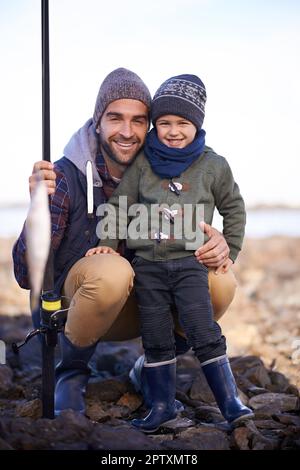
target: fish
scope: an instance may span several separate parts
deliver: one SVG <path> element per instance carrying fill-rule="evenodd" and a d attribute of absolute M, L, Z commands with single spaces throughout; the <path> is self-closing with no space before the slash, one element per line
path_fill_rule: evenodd
<path fill-rule="evenodd" d="M 51 217 L 49 207 L 48 191 L 45 181 L 40 179 L 37 183 L 31 198 L 31 203 L 28 212 L 25 224 L 25 232 L 27 249 L 26 250 L 26 257 L 29 275 L 29 280 L 31 288 L 31 305 L 33 310 L 37 307 L 41 293 L 46 265 L 49 254 L 51 243 Z"/>

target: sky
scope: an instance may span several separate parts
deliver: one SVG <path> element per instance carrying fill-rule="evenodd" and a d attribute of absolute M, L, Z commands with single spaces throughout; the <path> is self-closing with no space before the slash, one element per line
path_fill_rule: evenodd
<path fill-rule="evenodd" d="M 119 67 L 126 67 L 141 76 L 153 94 L 161 83 L 171 76 L 186 73 L 198 75 L 206 85 L 207 93 L 206 114 L 203 127 L 206 131 L 206 144 L 228 160 L 247 206 L 264 203 L 300 205 L 300 90 L 300 2 L 296 0 L 154 0 L 147 2 L 140 0 L 49 0 L 50 30 L 51 155 L 52 161 L 59 159 L 71 135 L 91 117 L 100 84 L 108 73 Z M 0 0 L 0 54 L 1 60 L 0 89 L 0 149 L 1 163 L 0 184 L 0 205 L 28 201 L 28 179 L 34 162 L 42 158 L 41 127 L 41 23 L 40 0 Z"/>

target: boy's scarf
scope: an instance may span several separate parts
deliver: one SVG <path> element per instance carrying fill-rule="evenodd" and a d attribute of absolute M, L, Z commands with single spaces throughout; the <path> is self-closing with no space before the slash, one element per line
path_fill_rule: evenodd
<path fill-rule="evenodd" d="M 156 129 L 153 128 L 148 134 L 146 140 L 144 150 L 146 156 L 149 161 L 153 171 L 162 178 L 171 178 L 180 176 L 202 153 L 205 145 L 205 131 L 202 129 L 197 133 L 195 139 L 186 147 L 181 149 L 177 148 L 171 148 L 160 142 L 157 135 Z"/>

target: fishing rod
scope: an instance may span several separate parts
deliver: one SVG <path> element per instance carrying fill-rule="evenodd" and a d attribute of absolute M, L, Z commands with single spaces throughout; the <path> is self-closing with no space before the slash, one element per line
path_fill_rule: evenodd
<path fill-rule="evenodd" d="M 54 417 L 54 399 L 55 377 L 54 369 L 55 365 L 55 347 L 57 343 L 57 332 L 56 328 L 52 328 L 50 319 L 52 313 L 61 308 L 61 301 L 54 293 L 54 280 L 53 251 L 51 245 L 45 270 L 43 286 L 42 302 L 40 310 L 40 322 L 42 334 L 42 397 L 43 417 L 53 419 Z M 48 0 L 41 0 L 42 62 L 42 136 L 43 160 L 51 162 L 50 145 L 50 81 L 49 58 L 49 9 Z"/>
<path fill-rule="evenodd" d="M 39 333 L 42 345 L 42 400 L 43 418 L 54 419 L 54 413 L 55 368 L 55 348 L 57 344 L 58 334 L 63 328 L 65 322 L 67 309 L 62 309 L 60 295 L 55 292 L 54 279 L 54 259 L 53 250 L 50 243 L 48 258 L 45 266 L 42 293 L 40 297 L 40 326 L 29 333 L 21 344 L 12 344 L 15 353 L 33 337 Z M 48 0 L 41 0 L 42 59 L 42 150 L 43 160 L 51 162 L 50 143 L 50 82 L 49 59 L 49 9 Z"/>

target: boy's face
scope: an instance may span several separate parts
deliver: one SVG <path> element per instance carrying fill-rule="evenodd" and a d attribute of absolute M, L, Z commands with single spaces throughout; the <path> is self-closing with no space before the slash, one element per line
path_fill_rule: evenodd
<path fill-rule="evenodd" d="M 190 121 L 186 119 L 176 115 L 165 115 L 158 118 L 155 124 L 156 129 L 158 137 L 161 142 L 167 146 L 171 148 L 183 148 L 190 144 L 194 140 L 197 130 L 194 124 Z"/>

